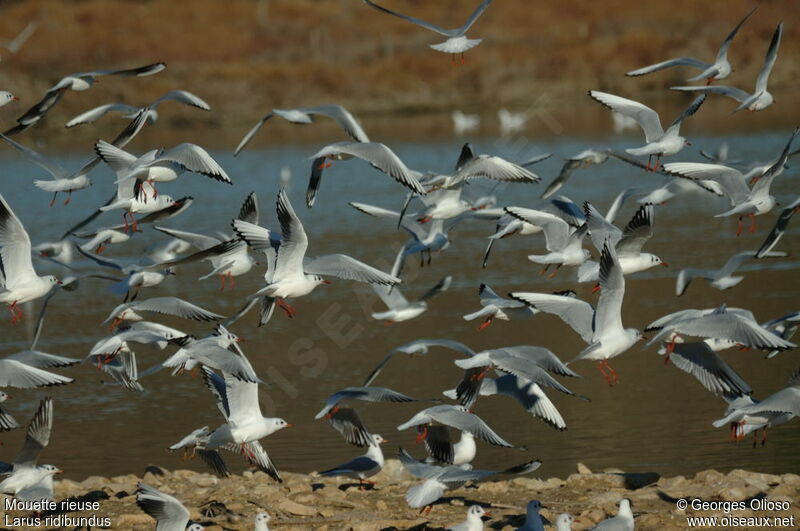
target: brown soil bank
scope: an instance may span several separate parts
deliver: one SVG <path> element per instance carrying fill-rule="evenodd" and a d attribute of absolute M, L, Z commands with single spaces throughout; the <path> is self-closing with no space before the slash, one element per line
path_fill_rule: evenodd
<path fill-rule="evenodd" d="M 321 479 L 311 475 L 284 473 L 284 483 L 278 484 L 260 472 L 220 479 L 211 475 L 184 470 L 168 472 L 152 467 L 143 476 L 147 483 L 183 501 L 194 520 L 213 530 L 252 530 L 254 514 L 266 510 L 271 516 L 270 529 L 344 529 L 367 530 L 394 529 L 442 529 L 464 520 L 467 505 L 481 504 L 493 514 L 486 524 L 486 529 L 514 529 L 524 522 L 525 506 L 530 499 L 539 499 L 544 507 L 541 514 L 553 523 L 558 514 L 568 511 L 579 518 L 573 529 L 585 529 L 614 514 L 620 498 L 631 499 L 637 529 L 669 530 L 690 528 L 689 516 L 718 516 L 717 527 L 730 529 L 756 527 L 754 518 L 770 518 L 769 525 L 794 529 L 800 527 L 800 476 L 793 474 L 773 475 L 737 470 L 724 474 L 711 470 L 699 472 L 693 477 L 660 478 L 654 473 L 624 473 L 616 469 L 594 474 L 583 465 L 578 465 L 579 472 L 565 478 L 540 479 L 529 477 L 471 485 L 447 492 L 426 517 L 406 505 L 403 494 L 414 483 L 397 460 L 388 460 L 373 489 L 361 490 L 349 481 L 332 478 Z M 71 518 L 98 516 L 110 518 L 112 530 L 153 530 L 155 522 L 136 507 L 134 494 L 139 477 L 129 475 L 113 478 L 91 477 L 80 483 L 64 480 L 56 483 L 57 500 L 70 497 L 99 502 L 100 510 L 65 513 Z M 724 505 L 707 510 L 692 509 L 701 502 L 735 502 L 726 513 Z M 679 500 L 689 500 L 687 510 L 678 509 Z M 73 525 L 46 529 L 77 529 Z M 7 512 L 4 518 L 26 515 Z M 741 525 L 730 525 L 734 516 Z"/>
<path fill-rule="evenodd" d="M 196 0 L 188 2 L 111 0 L 0 2 L 0 40 L 11 40 L 32 20 L 39 26 L 16 55 L 1 50 L 0 88 L 14 92 L 24 100 L 0 112 L 2 123 L 9 123 L 65 74 L 103 68 L 120 68 L 160 61 L 168 63 L 167 71 L 148 79 L 105 79 L 88 93 L 68 93 L 35 132 L 60 130 L 70 117 L 95 105 L 115 101 L 143 105 L 171 89 L 189 89 L 208 100 L 215 112 L 208 114 L 173 109 L 164 115 L 166 127 L 188 129 L 199 124 L 213 130 L 235 125 L 238 139 L 268 108 L 337 102 L 347 106 L 367 120 L 371 115 L 464 109 L 472 112 L 503 107 L 561 108 L 583 100 L 587 89 L 614 90 L 633 97 L 649 91 L 647 102 L 674 101 L 678 107 L 691 97 L 665 91 L 669 85 L 684 84 L 690 73 L 686 68 L 676 68 L 639 78 L 624 77 L 626 71 L 683 54 L 710 61 L 727 33 L 755 3 L 749 0 L 718 2 L 635 0 L 533 2 L 526 0 L 494 2 L 469 33 L 485 42 L 467 54 L 465 65 L 453 66 L 449 57 L 428 47 L 443 39 L 437 34 L 372 9 L 357 0 Z M 751 90 L 776 24 L 783 19 L 786 25 L 777 62 L 770 78 L 770 90 L 787 105 L 800 71 L 800 2 L 781 0 L 760 2 L 758 11 L 738 33 L 728 55 L 736 71 L 724 82 Z M 479 0 L 382 0 L 386 6 L 451 28 L 462 24 Z M 96 138 L 98 130 L 83 126 L 69 134 Z M 776 107 L 764 112 L 779 121 L 787 112 Z M 724 101 L 725 116 L 735 107 L 733 101 Z"/>

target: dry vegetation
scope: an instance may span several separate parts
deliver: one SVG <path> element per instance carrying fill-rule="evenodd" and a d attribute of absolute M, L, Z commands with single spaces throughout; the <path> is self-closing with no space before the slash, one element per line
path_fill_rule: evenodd
<path fill-rule="evenodd" d="M 441 40 L 438 35 L 370 9 L 357 0 L 226 0 L 158 1 L 108 0 L 36 0 L 0 3 L 0 39 L 11 39 L 31 20 L 38 20 L 39 28 L 17 56 L 4 53 L 0 65 L 0 84 L 31 103 L 63 74 L 95 68 L 117 68 L 165 60 L 169 70 L 148 80 L 110 80 L 91 90 L 95 95 L 70 95 L 53 113 L 47 126 L 53 128 L 94 103 L 117 100 L 141 104 L 172 88 L 188 88 L 207 99 L 217 112 L 207 115 L 180 112 L 173 113 L 213 128 L 230 125 L 247 127 L 263 109 L 337 101 L 355 110 L 363 117 L 396 113 L 529 105 L 545 94 L 547 105 L 558 106 L 583 99 L 586 88 L 595 88 L 633 95 L 647 91 L 659 92 L 652 98 L 671 98 L 662 88 L 688 78 L 686 70 L 678 69 L 637 79 L 623 77 L 624 71 L 673 56 L 688 55 L 710 59 L 728 31 L 753 4 L 753 0 L 731 0 L 726 2 L 611 0 L 601 2 L 497 0 L 469 33 L 486 41 L 468 55 L 466 65 L 453 67 L 448 57 L 427 47 Z M 784 0 L 764 0 L 759 11 L 740 32 L 730 52 L 736 70 L 729 82 L 748 88 L 753 83 L 774 27 L 780 19 L 787 22 L 777 66 L 770 81 L 779 102 L 800 74 L 798 59 L 800 2 Z M 383 0 L 384 5 L 449 27 L 461 25 L 478 0 Z M 19 109 L 3 109 L 3 123 L 9 123 Z M 187 125 L 180 120 L 172 119 L 173 128 Z M 689 96 L 671 95 L 680 102 Z"/>

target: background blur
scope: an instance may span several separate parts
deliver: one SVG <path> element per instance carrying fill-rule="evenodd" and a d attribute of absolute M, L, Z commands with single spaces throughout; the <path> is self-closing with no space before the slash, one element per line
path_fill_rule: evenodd
<path fill-rule="evenodd" d="M 0 86 L 24 99 L 17 106 L 2 109 L 0 123 L 7 124 L 65 74 L 100 68 L 125 68 L 158 61 L 166 62 L 169 68 L 157 76 L 133 80 L 105 78 L 89 92 L 69 94 L 30 135 L 57 143 L 95 140 L 98 129 L 78 128 L 69 135 L 47 136 L 76 114 L 97 104 L 118 101 L 143 105 L 171 89 L 189 89 L 208 101 L 215 112 L 208 114 L 177 108 L 165 113 L 158 134 L 191 129 L 196 140 L 232 148 L 255 121 L 272 108 L 338 102 L 357 114 L 373 138 L 386 139 L 450 134 L 450 110 L 490 114 L 481 133 L 495 133 L 497 108 L 545 110 L 555 116 L 565 130 L 588 132 L 608 127 L 609 114 L 584 94 L 592 88 L 640 99 L 655 108 L 677 110 L 693 97 L 663 90 L 686 81 L 692 71 L 680 67 L 634 79 L 623 76 L 627 71 L 672 57 L 689 56 L 711 61 L 725 36 L 754 4 L 751 0 L 728 0 L 721 2 L 630 0 L 536 2 L 533 8 L 530 0 L 496 0 L 469 31 L 470 38 L 485 38 L 483 45 L 467 54 L 465 65 L 452 66 L 450 57 L 427 47 L 444 39 L 439 35 L 370 8 L 358 0 L 194 0 L 190 2 L 114 0 L 0 2 L 0 40 L 12 41 L 30 21 L 38 27 L 17 54 L 1 53 Z M 800 78 L 800 27 L 789 22 L 800 19 L 800 1 L 766 0 L 736 36 L 728 55 L 736 72 L 723 82 L 751 90 L 777 22 L 787 21 L 777 63 L 769 80 L 777 101 L 797 104 L 797 83 Z M 756 115 L 727 117 L 735 102 L 714 97 L 693 121 L 709 129 L 779 127 L 792 117 L 777 106 Z M 462 25 L 479 2 L 475 0 L 383 0 L 382 5 L 450 28 Z M 326 134 L 331 124 L 286 136 L 278 123 L 274 135 L 258 135 L 255 145 L 286 143 Z M 532 121 L 527 134 L 552 135 L 551 129 Z"/>

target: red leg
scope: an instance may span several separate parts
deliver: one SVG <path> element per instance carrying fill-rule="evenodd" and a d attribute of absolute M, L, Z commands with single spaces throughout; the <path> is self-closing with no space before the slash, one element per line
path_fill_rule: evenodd
<path fill-rule="evenodd" d="M 283 309 L 286 314 L 289 318 L 293 318 L 296 314 L 296 311 L 283 299 L 277 299 L 277 303 L 280 308 Z"/>
<path fill-rule="evenodd" d="M 548 270 L 550 266 L 550 264 L 546 264 L 544 268 L 539 272 L 540 276 L 544 275 Z"/>
<path fill-rule="evenodd" d="M 220 280 L 220 291 L 224 291 L 225 287 L 226 276 L 225 275 L 221 275 L 219 276 Z"/>
<path fill-rule="evenodd" d="M 617 372 L 610 365 L 607 359 L 604 362 L 606 367 L 608 368 L 611 374 L 613 381 L 614 384 L 619 383 L 619 377 Z"/>
<path fill-rule="evenodd" d="M 63 204 L 66 205 L 67 205 L 71 202 L 71 198 L 72 190 L 68 190 L 68 196 L 65 200 Z"/>
<path fill-rule="evenodd" d="M 490 316 L 486 318 L 486 319 L 482 324 L 478 326 L 477 330 L 480 331 L 490 326 L 492 323 L 494 316 Z"/>
<path fill-rule="evenodd" d="M 54 204 L 56 200 L 58 192 L 55 192 L 51 201 L 49 204 L 49 207 L 53 207 Z"/>
<path fill-rule="evenodd" d="M 548 274 L 548 279 L 550 279 L 554 278 L 557 274 L 562 264 L 557 264 L 557 265 L 554 271 L 549 275 Z"/>
<path fill-rule="evenodd" d="M 597 368 L 601 373 L 606 380 L 609 385 L 611 385 L 611 383 L 610 376 L 606 373 L 604 369 L 604 365 L 603 361 L 599 361 L 597 367 Z"/>
<path fill-rule="evenodd" d="M 234 278 L 231 273 L 232 272 L 228 272 L 227 275 L 231 289 L 231 290 L 235 289 L 235 282 Z"/>
<path fill-rule="evenodd" d="M 736 236 L 740 236 L 743 230 L 743 220 L 742 222 L 743 217 L 741 215 L 738 219 L 738 227 L 737 231 Z"/>
<path fill-rule="evenodd" d="M 750 214 L 749 216 L 751 220 L 751 224 L 749 230 L 752 234 L 756 232 L 756 218 L 755 214 Z"/>

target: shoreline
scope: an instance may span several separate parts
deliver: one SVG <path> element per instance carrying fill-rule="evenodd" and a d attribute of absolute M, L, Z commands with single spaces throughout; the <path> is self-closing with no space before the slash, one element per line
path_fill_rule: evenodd
<path fill-rule="evenodd" d="M 624 472 L 612 468 L 598 473 L 579 463 L 577 472 L 563 479 L 524 476 L 498 481 L 487 481 L 447 491 L 426 517 L 407 506 L 404 497 L 405 491 L 419 480 L 412 479 L 397 459 L 388 459 L 381 473 L 373 477 L 376 486 L 359 490 L 357 482 L 346 478 L 321 478 L 311 474 L 283 473 L 284 483 L 277 483 L 261 472 L 248 471 L 227 478 L 186 470 L 169 471 L 150 465 L 140 477 L 132 474 L 110 478 L 92 476 L 80 482 L 62 480 L 55 483 L 56 505 L 66 503 L 89 510 L 43 514 L 50 526 L 25 526 L 32 513 L 4 511 L 14 500 L 1 494 L 4 513 L 0 529 L 74 529 L 77 525 L 106 526 L 134 531 L 152 529 L 155 522 L 135 505 L 136 483 L 143 481 L 181 500 L 190 512 L 191 518 L 210 530 L 235 529 L 252 529 L 254 514 L 265 510 L 271 515 L 270 527 L 276 529 L 351 529 L 355 530 L 400 529 L 440 529 L 463 521 L 468 505 L 479 504 L 491 511 L 492 517 L 485 523 L 487 529 L 515 529 L 523 524 L 526 504 L 534 498 L 542 501 L 541 515 L 551 522 L 563 511 L 578 517 L 572 529 L 586 529 L 615 514 L 619 500 L 630 498 L 637 529 L 686 529 L 690 517 L 718 517 L 718 527 L 737 528 L 724 523 L 756 524 L 767 517 L 773 526 L 782 522 L 790 528 L 797 528 L 800 521 L 800 476 L 793 474 L 774 475 L 737 469 L 725 474 L 712 470 L 703 470 L 690 477 L 679 476 L 666 478 L 652 472 Z M 678 509 L 679 500 L 686 500 L 687 510 Z"/>

